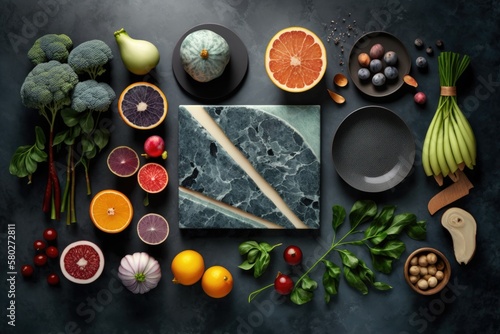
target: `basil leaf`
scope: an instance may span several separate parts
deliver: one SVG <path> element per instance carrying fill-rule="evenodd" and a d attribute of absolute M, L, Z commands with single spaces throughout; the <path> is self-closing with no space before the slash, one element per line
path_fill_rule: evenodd
<path fill-rule="evenodd" d="M 369 227 L 365 232 L 365 237 L 368 238 L 374 236 L 381 231 L 384 230 L 388 223 L 392 220 L 396 207 L 397 206 L 385 206 L 376 216 L 371 223 Z"/>
<path fill-rule="evenodd" d="M 69 134 L 67 130 L 66 131 L 62 131 L 58 133 L 54 136 L 53 143 L 54 146 L 64 142 Z"/>
<path fill-rule="evenodd" d="M 269 244 L 265 242 L 261 242 L 258 247 L 263 251 L 266 252 L 270 252 L 272 250 L 272 246 Z"/>
<path fill-rule="evenodd" d="M 304 290 L 309 291 L 311 291 L 317 289 L 317 282 L 309 277 L 307 276 L 305 276 L 301 281 L 301 286 Z"/>
<path fill-rule="evenodd" d="M 360 259 L 359 262 L 358 270 L 359 272 L 359 276 L 364 282 L 372 284 L 374 282 L 375 276 L 372 270 L 367 266 L 365 262 Z"/>
<path fill-rule="evenodd" d="M 270 262 L 270 255 L 266 252 L 261 252 L 259 257 L 258 258 L 255 263 L 254 270 L 254 277 L 256 278 L 261 276 L 267 268 Z"/>
<path fill-rule="evenodd" d="M 373 285 L 377 290 L 379 290 L 383 291 L 392 289 L 392 286 L 389 285 L 385 283 L 381 282 L 374 282 Z"/>
<path fill-rule="evenodd" d="M 86 116 L 81 118 L 79 124 L 82 129 L 82 130 L 84 133 L 89 134 L 93 131 L 94 127 L 94 120 L 90 111 L 85 115 Z"/>
<path fill-rule="evenodd" d="M 258 254 L 259 256 L 260 250 L 256 248 L 252 248 L 248 253 L 247 257 L 247 261 L 250 263 L 254 263 L 256 261 Z"/>
<path fill-rule="evenodd" d="M 343 207 L 338 205 L 334 205 L 332 208 L 333 215 L 332 224 L 333 230 L 336 232 L 338 228 L 344 221 L 346 216 L 346 212 L 344 208 Z"/>
<path fill-rule="evenodd" d="M 44 151 L 46 139 L 45 134 L 43 130 L 40 126 L 35 126 L 35 146 L 39 149 Z"/>
<path fill-rule="evenodd" d="M 36 162 L 42 162 L 46 161 L 48 156 L 46 152 L 41 150 L 38 146 L 36 146 L 36 145 L 32 147 L 31 156 Z"/>
<path fill-rule="evenodd" d="M 375 216 L 378 211 L 375 202 L 369 200 L 365 200 L 361 201 L 356 201 L 350 211 L 349 218 L 351 226 L 351 229 L 354 229 L 360 224 Z"/>
<path fill-rule="evenodd" d="M 72 127 L 77 126 L 80 121 L 80 116 L 78 112 L 70 108 L 64 108 L 60 113 L 62 118 L 65 125 L 71 128 Z"/>
<path fill-rule="evenodd" d="M 243 255 L 247 253 L 252 249 L 254 248 L 258 248 L 258 243 L 255 241 L 248 241 L 240 244 L 238 248 L 240 255 Z"/>
<path fill-rule="evenodd" d="M 406 226 L 413 224 L 416 222 L 416 216 L 413 214 L 404 213 L 406 214 L 401 214 L 394 216 L 393 220 L 391 224 L 388 229 L 384 231 L 389 235 L 399 235 L 403 230 Z"/>
<path fill-rule="evenodd" d="M 28 174 L 32 174 L 36 171 L 37 167 L 37 165 L 36 161 L 33 160 L 30 155 L 26 155 L 25 160 L 25 167 Z"/>
<path fill-rule="evenodd" d="M 344 277 L 345 277 L 348 284 L 352 287 L 356 289 L 364 295 L 368 294 L 368 288 L 361 278 L 352 270 L 348 267 L 344 267 Z"/>
<path fill-rule="evenodd" d="M 337 265 L 330 261 L 326 260 L 321 260 L 325 265 L 326 269 L 323 275 L 323 280 L 322 280 L 325 292 L 326 293 L 325 298 L 326 302 L 330 302 L 330 296 L 338 294 L 338 289 L 340 280 L 341 270 Z"/>
<path fill-rule="evenodd" d="M 371 258 L 373 266 L 374 269 L 382 273 L 386 274 L 390 274 L 392 270 L 392 265 L 393 259 L 388 257 L 377 255 L 373 255 L 375 254 L 371 253 Z"/>
<path fill-rule="evenodd" d="M 291 301 L 297 305 L 301 305 L 311 301 L 314 295 L 313 292 L 302 289 L 304 288 L 299 287 L 295 287 L 292 291 L 290 297 Z"/>
<path fill-rule="evenodd" d="M 250 263 L 250 262 L 246 260 L 237 267 L 243 270 L 248 270 L 252 269 L 255 265 L 255 263 Z"/>
<path fill-rule="evenodd" d="M 405 245 L 402 241 L 398 240 L 390 240 L 380 246 L 373 247 L 369 247 L 370 252 L 375 255 L 380 255 L 395 259 L 399 259 L 401 255 L 405 250 Z"/>
<path fill-rule="evenodd" d="M 413 224 L 407 226 L 406 231 L 407 235 L 411 238 L 417 240 L 424 240 L 426 237 L 426 222 L 424 221 L 418 221 Z"/>
<path fill-rule="evenodd" d="M 100 129 L 94 130 L 93 139 L 97 147 L 101 150 L 108 144 L 110 136 L 110 134 L 108 130 L 104 128 Z"/>
<path fill-rule="evenodd" d="M 348 267 L 352 269 L 354 269 L 358 266 L 359 262 L 359 260 L 353 253 L 348 250 L 344 250 L 346 249 L 342 250 L 338 250 L 339 253 L 343 264 Z"/>

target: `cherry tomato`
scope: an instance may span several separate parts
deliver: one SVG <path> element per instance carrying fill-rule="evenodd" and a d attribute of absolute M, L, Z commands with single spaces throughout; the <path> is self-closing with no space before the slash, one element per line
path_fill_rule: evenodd
<path fill-rule="evenodd" d="M 294 285 L 294 283 L 290 276 L 280 273 L 279 273 L 274 282 L 274 287 L 276 291 L 277 292 L 282 295 L 287 295 L 291 293 L 293 289 Z"/>
<path fill-rule="evenodd" d="M 33 246 L 36 251 L 40 251 L 46 248 L 46 243 L 42 240 L 36 240 L 35 242 L 34 240 Z"/>
<path fill-rule="evenodd" d="M 56 239 L 57 237 L 57 231 L 53 228 L 47 228 L 43 233 L 43 235 L 44 239 L 48 241 L 52 241 Z"/>
<path fill-rule="evenodd" d="M 57 257 L 59 254 L 57 247 L 53 246 L 49 246 L 46 250 L 45 252 L 48 257 L 51 258 L 57 258 Z"/>
<path fill-rule="evenodd" d="M 34 262 L 36 266 L 44 266 L 47 262 L 47 256 L 44 254 L 37 254 L 34 258 Z"/>
<path fill-rule="evenodd" d="M 293 245 L 289 245 L 284 251 L 284 254 L 283 254 L 285 262 L 290 265 L 297 265 L 301 263 L 303 255 L 301 249 L 297 246 Z"/>
<path fill-rule="evenodd" d="M 33 275 L 34 271 L 34 270 L 33 266 L 29 265 L 23 265 L 21 268 L 21 273 L 23 277 L 31 277 Z"/>
<path fill-rule="evenodd" d="M 48 284 L 54 286 L 59 284 L 60 280 L 58 275 L 54 273 L 52 273 L 47 276 L 47 280 Z"/>

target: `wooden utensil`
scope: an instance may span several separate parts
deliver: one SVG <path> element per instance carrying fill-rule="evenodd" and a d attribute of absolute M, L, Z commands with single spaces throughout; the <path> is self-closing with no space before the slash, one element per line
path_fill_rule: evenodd
<path fill-rule="evenodd" d="M 463 171 L 458 170 L 456 174 L 458 179 L 452 184 L 437 194 L 429 201 L 428 206 L 428 211 L 430 212 L 431 216 L 444 207 L 465 196 L 470 193 L 468 191 L 474 187 Z"/>

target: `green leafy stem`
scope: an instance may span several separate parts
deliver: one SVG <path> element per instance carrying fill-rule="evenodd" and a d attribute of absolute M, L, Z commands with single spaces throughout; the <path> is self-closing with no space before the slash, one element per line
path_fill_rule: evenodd
<path fill-rule="evenodd" d="M 389 284 L 375 280 L 375 272 L 360 258 L 345 247 L 348 246 L 364 246 L 368 249 L 371 259 L 372 265 L 375 270 L 385 274 L 391 273 L 393 261 L 399 259 L 405 249 L 404 241 L 398 240 L 403 231 L 411 238 L 417 240 L 423 240 L 426 236 L 426 222 L 417 220 L 416 215 L 409 213 L 395 214 L 396 206 L 385 206 L 379 211 L 377 205 L 372 200 L 362 200 L 354 203 L 349 214 L 350 228 L 346 234 L 337 240 L 337 232 L 344 222 L 346 217 L 346 210 L 337 204 L 332 207 L 333 214 L 332 225 L 334 233 L 333 239 L 329 249 L 312 264 L 295 282 L 290 298 L 293 303 L 301 305 L 311 301 L 318 286 L 317 282 L 310 277 L 310 273 L 321 263 L 326 267 L 322 279 L 325 295 L 325 302 L 329 302 L 333 296 L 338 294 L 340 281 L 342 274 L 349 285 L 363 294 L 367 294 L 370 286 L 378 290 L 388 290 L 392 288 Z M 334 250 L 339 254 L 342 265 L 342 269 L 328 258 Z M 270 284 L 251 293 L 248 298 L 249 302 L 262 291 L 274 285 Z M 369 223 L 368 227 L 364 230 L 359 229 L 360 225 Z M 348 237 L 363 234 L 363 238 L 353 239 Z"/>

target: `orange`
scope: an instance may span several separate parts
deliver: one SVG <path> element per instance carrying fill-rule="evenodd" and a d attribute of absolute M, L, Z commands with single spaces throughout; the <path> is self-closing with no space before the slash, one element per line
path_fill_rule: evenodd
<path fill-rule="evenodd" d="M 134 128 L 137 129 L 145 130 L 154 128 L 163 122 L 167 114 L 168 104 L 166 97 L 159 87 L 147 82 L 136 82 L 125 88 L 121 94 L 118 103 L 118 110 L 121 117 L 125 123 Z"/>
<path fill-rule="evenodd" d="M 193 250 L 184 250 L 176 255 L 173 260 L 171 264 L 171 269 L 174 276 L 173 281 L 174 283 L 184 285 L 192 285 L 199 281 L 202 277 L 205 269 L 204 260 L 201 254 Z"/>
<path fill-rule="evenodd" d="M 90 204 L 90 217 L 96 227 L 105 232 L 110 233 L 117 233 L 123 231 L 131 222 L 133 215 L 133 207 L 129 199 L 122 193 L 118 191 L 110 189 L 100 191 L 94 196 Z"/>
<path fill-rule="evenodd" d="M 233 279 L 231 273 L 225 268 L 221 266 L 212 266 L 206 270 L 202 278 L 202 287 L 205 293 L 209 296 L 215 298 L 222 298 L 228 295 L 231 291 L 233 287 Z"/>
<path fill-rule="evenodd" d="M 266 71 L 269 77 L 274 84 L 285 91 L 294 92 L 303 92 L 315 86 L 324 76 L 327 66 L 327 61 L 326 50 L 322 41 L 314 33 L 307 29 L 302 27 L 288 27 L 278 32 L 268 43 L 265 55 L 265 61 Z"/>

